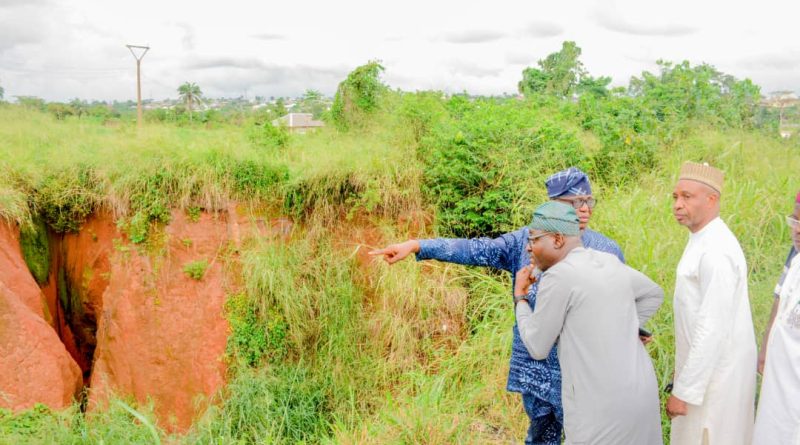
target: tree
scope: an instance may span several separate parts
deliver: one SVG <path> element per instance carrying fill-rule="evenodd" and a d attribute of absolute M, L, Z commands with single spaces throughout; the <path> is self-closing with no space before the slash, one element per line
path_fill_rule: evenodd
<path fill-rule="evenodd" d="M 2 86 L 0 86 L 0 100 L 2 100 L 4 96 L 4 90 Z"/>
<path fill-rule="evenodd" d="M 760 88 L 748 79 L 738 80 L 734 77 L 721 72 L 711 65 L 705 63 L 693 66 L 687 61 L 676 64 L 658 59 L 660 74 L 654 74 L 644 71 L 640 78 L 632 77 L 629 86 L 629 94 L 642 100 L 647 107 L 653 111 L 659 120 L 681 122 L 694 119 L 705 119 L 736 127 L 751 125 L 760 97 Z"/>
<path fill-rule="evenodd" d="M 327 104 L 321 92 L 314 90 L 308 89 L 298 103 L 300 112 L 312 113 L 312 114 L 315 119 L 319 119 L 321 116 L 327 109 Z"/>
<path fill-rule="evenodd" d="M 537 62 L 539 68 L 529 67 L 523 70 L 523 77 L 518 86 L 519 92 L 527 96 L 538 94 L 551 95 L 562 98 L 571 97 L 580 81 L 587 73 L 579 59 L 582 50 L 572 41 L 564 41 L 560 51 L 550 54 L 544 59 Z"/>
<path fill-rule="evenodd" d="M 75 115 L 77 115 L 79 119 L 84 115 L 87 114 L 88 104 L 84 101 L 76 98 L 70 101 L 69 105 L 73 110 Z"/>
<path fill-rule="evenodd" d="M 358 67 L 349 74 L 346 79 L 339 84 L 331 109 L 331 118 L 339 130 L 346 130 L 351 127 L 362 124 L 365 118 L 378 109 L 380 99 L 387 88 L 380 79 L 380 74 L 386 69 L 377 61 L 373 60 L 364 65 Z"/>
<path fill-rule="evenodd" d="M 45 111 L 46 107 L 46 103 L 43 99 L 33 96 L 15 96 L 17 99 L 17 103 L 26 108 L 38 110 Z"/>
<path fill-rule="evenodd" d="M 51 113 L 59 120 L 63 120 L 67 117 L 75 114 L 75 110 L 68 104 L 60 103 L 53 102 L 46 105 L 47 111 Z"/>
<path fill-rule="evenodd" d="M 179 97 L 186 105 L 189 112 L 190 122 L 192 119 L 193 103 L 200 100 L 202 97 L 202 92 L 199 86 L 194 83 L 186 82 L 177 89 L 179 93 Z"/>
<path fill-rule="evenodd" d="M 270 109 L 274 117 L 281 117 L 287 115 L 288 111 L 285 105 L 285 101 L 283 97 L 279 97 L 271 106 Z"/>
<path fill-rule="evenodd" d="M 611 77 L 603 76 L 596 78 L 585 74 L 580 80 L 576 88 L 577 93 L 581 96 L 588 94 L 598 97 L 603 98 L 607 97 L 610 93 L 608 86 L 611 82 Z"/>
<path fill-rule="evenodd" d="M 768 98 L 763 101 L 765 105 L 779 110 L 779 128 L 784 125 L 784 110 L 788 107 L 796 105 L 800 103 L 800 99 L 795 95 L 793 91 L 785 90 L 775 91 L 770 93 Z"/>

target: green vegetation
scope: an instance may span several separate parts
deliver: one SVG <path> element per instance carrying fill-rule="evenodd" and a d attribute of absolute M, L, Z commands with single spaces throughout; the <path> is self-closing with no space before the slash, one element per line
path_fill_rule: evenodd
<path fill-rule="evenodd" d="M 183 272 L 189 277 L 193 279 L 198 281 L 202 279 L 208 267 L 208 262 L 204 259 L 186 263 L 183 268 Z"/>
<path fill-rule="evenodd" d="M 221 212 L 232 199 L 260 218 L 282 213 L 296 224 L 289 240 L 247 239 L 232 261 L 241 272 L 242 290 L 229 296 L 225 309 L 231 328 L 227 351 L 231 380 L 213 405 L 185 436 L 171 436 L 160 429 L 147 407 L 126 406 L 149 419 L 146 423 L 116 403 L 86 418 L 75 409 L 56 414 L 40 408 L 18 415 L 0 414 L 0 443 L 152 443 L 152 426 L 164 443 L 430 443 L 507 443 L 521 440 L 528 424 L 518 396 L 505 391 L 513 315 L 507 274 L 440 263 L 365 264 L 357 250 L 411 237 L 497 235 L 527 223 L 532 209 L 546 198 L 543 181 L 553 171 L 576 164 L 590 173 L 598 203 L 591 225 L 619 242 L 629 262 L 663 285 L 668 299 L 649 325 L 656 338 L 650 349 L 661 385 L 672 375 L 673 347 L 671 299 L 674 271 L 688 234 L 671 218 L 671 191 L 682 161 L 708 161 L 727 172 L 722 215 L 739 238 L 747 257 L 756 336 L 763 334 L 772 300 L 771 291 L 790 243 L 782 216 L 790 211 L 797 184 L 791 181 L 800 167 L 798 139 L 781 140 L 775 133 L 777 114 L 757 108 L 758 88 L 747 80 L 737 80 L 706 65 L 660 63 L 660 73 L 642 73 L 626 88 L 608 89 L 606 78 L 589 76 L 579 62 L 580 48 L 567 41 L 561 51 L 523 74 L 525 99 L 447 96 L 439 92 L 404 93 L 388 89 L 378 79 L 383 68 L 374 61 L 357 69 L 341 84 L 330 117 L 335 125 L 307 135 L 287 135 L 281 149 L 254 139 L 252 128 L 273 129 L 265 112 L 203 128 L 178 126 L 173 121 L 150 121 L 140 133 L 128 122 L 114 127 L 73 115 L 60 119 L 30 105 L 0 105 L 0 217 L 27 225 L 39 215 L 54 232 L 76 231 L 87 214 L 100 209 L 115 210 L 132 242 L 147 242 L 178 208 L 192 217 L 196 209 Z"/>
<path fill-rule="evenodd" d="M 381 96 L 387 91 L 387 87 L 382 83 L 379 77 L 384 68 L 378 61 L 371 61 L 366 64 L 357 68 L 349 74 L 347 78 L 339 84 L 331 109 L 331 118 L 334 124 L 341 130 L 346 130 L 351 127 L 363 125 L 365 120 L 378 109 Z"/>
<path fill-rule="evenodd" d="M 193 119 L 193 104 L 201 100 L 202 98 L 202 92 L 199 86 L 194 83 L 186 82 L 179 86 L 177 90 L 178 91 L 180 100 L 183 101 L 188 110 L 190 123 Z"/>
<path fill-rule="evenodd" d="M 35 280 L 41 285 L 47 282 L 49 277 L 51 258 L 48 239 L 47 228 L 43 220 L 38 218 L 30 225 L 25 225 L 21 226 L 20 235 L 20 245 L 24 259 Z"/>
<path fill-rule="evenodd" d="M 159 431 L 151 407 L 133 408 L 133 402 L 120 399 L 112 399 L 107 408 L 85 415 L 80 412 L 77 405 L 62 412 L 53 411 L 43 405 L 37 405 L 33 408 L 16 416 L 6 410 L 0 409 L 0 443 L 20 445 L 38 445 L 43 443 L 60 444 L 103 444 L 112 443 L 145 444 L 157 444 L 165 434 Z"/>

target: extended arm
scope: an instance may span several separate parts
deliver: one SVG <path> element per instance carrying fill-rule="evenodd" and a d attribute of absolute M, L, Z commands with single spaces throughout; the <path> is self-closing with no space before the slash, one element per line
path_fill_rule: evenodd
<path fill-rule="evenodd" d="M 435 259 L 441 261 L 467 265 L 484 266 L 510 271 L 514 270 L 514 262 L 524 248 L 525 236 L 523 229 L 494 238 L 454 239 L 441 238 L 422 240 L 410 240 L 403 243 L 390 245 L 383 249 L 370 252 L 371 255 L 383 255 L 386 261 L 392 264 L 403 259 L 412 253 L 416 253 L 417 260 Z"/>
<path fill-rule="evenodd" d="M 777 312 L 780 305 L 780 297 L 775 297 L 771 312 L 770 318 L 765 330 L 762 341 L 761 348 L 758 355 L 757 370 L 759 374 L 763 374 L 765 364 L 768 342 L 770 332 L 773 324 L 776 317 Z"/>

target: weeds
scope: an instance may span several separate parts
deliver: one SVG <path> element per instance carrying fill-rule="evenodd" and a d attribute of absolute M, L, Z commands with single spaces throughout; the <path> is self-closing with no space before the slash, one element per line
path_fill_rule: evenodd
<path fill-rule="evenodd" d="M 242 288 L 231 295 L 225 307 L 231 330 L 227 351 L 232 378 L 218 400 L 188 434 L 168 443 L 505 443 L 523 438 L 527 421 L 517 395 L 505 392 L 513 317 L 507 275 L 473 268 L 407 261 L 390 268 L 358 258 L 365 227 L 389 241 L 434 234 L 402 224 L 412 212 L 434 214 L 435 234 L 463 236 L 491 236 L 526 224 L 531 209 L 546 199 L 543 180 L 554 171 L 574 164 L 590 172 L 598 203 L 590 226 L 620 242 L 629 264 L 646 272 L 671 295 L 676 264 L 688 234 L 670 217 L 671 189 L 682 160 L 712 161 L 727 172 L 722 216 L 739 238 L 748 260 L 751 301 L 758 336 L 766 325 L 773 286 L 790 241 L 779 215 L 790 212 L 799 162 L 793 145 L 753 131 L 733 130 L 748 112 L 737 105 L 716 118 L 699 122 L 690 118 L 675 120 L 669 107 L 647 105 L 664 90 L 653 77 L 645 100 L 621 95 L 582 97 L 577 103 L 545 97 L 503 100 L 380 91 L 381 104 L 343 134 L 330 129 L 286 140 L 284 150 L 264 150 L 241 127 L 227 126 L 191 131 L 153 123 L 134 139 L 129 128 L 112 129 L 0 106 L 0 167 L 0 211 L 0 216 L 12 223 L 29 224 L 39 214 L 53 231 L 75 231 L 88 213 L 102 207 L 116 212 L 133 242 L 147 243 L 178 209 L 193 218 L 198 209 L 223 210 L 235 199 L 256 209 L 282 209 L 298 221 L 291 238 L 283 242 L 256 237 L 241 246 Z M 146 422 L 120 404 L 84 418 L 73 410 L 58 414 L 41 408 L 15 416 L 0 412 L 0 443 L 154 443 L 153 429 L 168 442 L 147 408 L 128 406 L 150 421 Z M 656 339 L 649 349 L 661 385 L 673 374 L 672 302 L 668 299 L 649 325 Z M 202 260 L 185 264 L 184 273 L 201 280 L 209 264 Z M 39 233 L 26 239 L 27 251 L 46 256 L 36 245 Z M 132 248 L 115 239 L 115 249 L 124 255 Z M 706 108 L 691 111 L 707 117 Z M 352 95 L 341 107 L 356 103 Z M 64 294 L 65 304 L 76 296 Z"/>
<path fill-rule="evenodd" d="M 204 259 L 186 263 L 183 268 L 183 272 L 189 277 L 193 279 L 198 281 L 202 279 L 208 267 L 208 262 Z"/>

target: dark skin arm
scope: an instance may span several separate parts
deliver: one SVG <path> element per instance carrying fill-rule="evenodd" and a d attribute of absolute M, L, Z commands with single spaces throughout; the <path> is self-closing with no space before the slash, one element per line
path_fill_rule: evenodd
<path fill-rule="evenodd" d="M 757 370 L 759 374 L 763 374 L 765 364 L 769 334 L 777 313 L 780 302 L 780 298 L 775 298 L 774 301 L 769 321 L 765 330 L 760 350 L 758 355 Z"/>
<path fill-rule="evenodd" d="M 419 241 L 415 240 L 409 240 L 405 242 L 390 245 L 382 249 L 374 250 L 368 253 L 372 256 L 382 256 L 387 263 L 391 265 L 404 259 L 412 253 L 418 253 L 420 249 Z"/>

